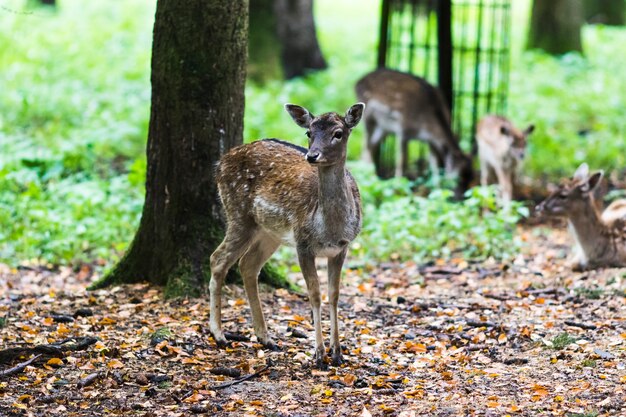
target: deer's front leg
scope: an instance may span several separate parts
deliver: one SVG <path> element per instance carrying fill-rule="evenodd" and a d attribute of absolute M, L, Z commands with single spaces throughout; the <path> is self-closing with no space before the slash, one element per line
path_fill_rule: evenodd
<path fill-rule="evenodd" d="M 298 258 L 301 269 L 307 286 L 310 303 L 312 308 L 315 333 L 315 342 L 316 346 L 315 351 L 316 367 L 319 369 L 325 369 L 328 367 L 324 361 L 325 349 L 321 327 L 321 300 L 318 277 L 315 264 L 315 256 L 308 248 L 303 245 L 298 245 L 297 250 Z"/>
<path fill-rule="evenodd" d="M 328 269 L 329 285 L 328 289 L 330 309 L 330 315 L 331 337 L 330 348 L 332 363 L 335 366 L 340 366 L 343 362 L 339 338 L 338 317 L 338 305 L 341 276 L 341 271 L 346 255 L 347 249 L 345 249 L 339 254 L 332 258 L 328 258 Z"/>
<path fill-rule="evenodd" d="M 503 206 L 506 207 L 510 206 L 512 199 L 512 192 L 513 194 L 512 185 L 512 181 L 510 176 L 501 168 L 495 170 L 497 175 L 500 188 L 501 197 Z"/>

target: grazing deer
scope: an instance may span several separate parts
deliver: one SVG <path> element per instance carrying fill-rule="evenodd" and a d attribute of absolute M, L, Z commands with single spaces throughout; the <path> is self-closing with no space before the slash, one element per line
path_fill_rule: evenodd
<path fill-rule="evenodd" d="M 377 149 L 388 134 L 394 134 L 398 141 L 396 148 L 396 176 L 405 176 L 408 168 L 408 143 L 412 138 L 424 141 L 429 145 L 430 153 L 429 158 L 432 174 L 437 180 L 440 171 L 444 170 L 447 176 L 458 178 L 457 196 L 461 196 L 469 186 L 473 178 L 471 158 L 463 153 L 452 131 L 450 112 L 439 89 L 430 84 L 422 78 L 409 74 L 385 68 L 381 68 L 367 74 L 358 81 L 355 87 L 357 97 L 367 105 L 364 116 L 366 135 L 366 145 L 363 157 L 378 163 Z"/>
<path fill-rule="evenodd" d="M 593 192 L 603 176 L 602 171 L 589 175 L 588 165 L 584 162 L 577 170 L 572 179 L 565 182 L 543 202 L 538 206 L 537 211 L 552 215 L 564 216 L 568 218 L 569 226 L 575 240 L 576 256 L 573 269 L 580 270 L 601 267 L 621 267 L 626 266 L 626 200 L 616 200 L 600 214 L 594 201 Z"/>
<path fill-rule="evenodd" d="M 227 343 L 221 328 L 221 288 L 228 270 L 238 260 L 250 306 L 255 333 L 260 343 L 270 348 L 277 348 L 267 331 L 258 293 L 257 279 L 261 268 L 281 244 L 295 245 L 299 263 L 306 283 L 313 312 L 316 349 L 316 367 L 326 368 L 324 360 L 325 350 L 321 327 L 320 292 L 315 257 L 328 257 L 328 271 L 331 337 L 330 351 L 333 365 L 341 365 L 342 358 L 339 336 L 337 310 L 341 271 L 349 244 L 361 230 L 361 203 L 357 184 L 345 167 L 348 139 L 352 130 L 360 121 L 365 104 L 358 103 L 349 108 L 344 117 L 333 112 L 314 117 L 306 108 L 286 103 L 285 108 L 298 126 L 305 128 L 309 141 L 309 150 L 277 139 L 266 139 L 234 148 L 221 158 L 217 171 L 217 182 L 227 219 L 226 235 L 223 241 L 211 256 L 210 307 L 210 329 L 219 346 Z"/>
<path fill-rule="evenodd" d="M 478 122 L 476 135 L 481 173 L 481 185 L 486 186 L 495 173 L 499 186 L 503 205 L 508 206 L 512 200 L 518 172 L 525 154 L 528 135 L 533 132 L 534 128 L 532 124 L 522 131 L 516 128 L 507 118 L 495 115 L 487 115 Z"/>

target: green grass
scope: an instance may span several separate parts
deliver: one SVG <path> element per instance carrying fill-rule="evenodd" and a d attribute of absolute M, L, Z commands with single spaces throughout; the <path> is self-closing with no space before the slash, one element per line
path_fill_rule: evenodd
<path fill-rule="evenodd" d="M 144 193 L 145 155 L 150 99 L 150 59 L 155 1 L 95 2 L 60 0 L 58 10 L 47 8 L 24 9 L 33 5 L 19 0 L 6 0 L 0 10 L 0 45 L 0 52 L 0 261 L 11 265 L 32 262 L 54 265 L 87 262 L 109 265 L 115 262 L 127 247 L 138 224 Z M 532 139 L 526 173 L 532 178 L 556 179 L 571 172 L 584 159 L 594 168 L 615 169 L 625 166 L 626 83 L 622 82 L 626 56 L 620 50 L 626 39 L 626 29 L 587 27 L 584 32 L 586 58 L 570 55 L 557 59 L 536 53 L 522 53 L 529 0 L 515 2 L 510 107 L 510 117 L 520 124 L 534 122 L 538 128 Z M 424 184 L 399 179 L 379 182 L 368 167 L 353 160 L 352 166 L 364 198 L 364 229 L 352 253 L 373 262 L 389 259 L 423 260 L 460 256 L 476 258 L 510 256 L 518 247 L 506 243 L 514 239 L 514 224 L 521 214 L 517 209 L 507 213 L 484 208 L 493 206 L 493 192 L 488 189 L 474 189 L 464 204 L 450 204 L 445 190 L 423 198 Z M 290 82 L 274 81 L 261 85 L 249 83 L 246 87 L 245 141 L 275 136 L 304 145 L 305 136 L 282 109 L 285 102 L 302 104 L 313 112 L 344 111 L 356 101 L 353 89 L 356 80 L 375 66 L 379 0 L 349 1 L 315 0 L 319 39 L 330 68 Z M 363 141 L 362 125 L 354 130 L 349 146 L 349 159 L 358 159 Z M 585 136 L 577 135 L 582 129 L 590 132 Z"/>
<path fill-rule="evenodd" d="M 563 349 L 569 345 L 575 343 L 578 339 L 572 336 L 565 332 L 556 336 L 551 340 L 552 344 L 551 348 L 557 350 L 561 350 Z"/>

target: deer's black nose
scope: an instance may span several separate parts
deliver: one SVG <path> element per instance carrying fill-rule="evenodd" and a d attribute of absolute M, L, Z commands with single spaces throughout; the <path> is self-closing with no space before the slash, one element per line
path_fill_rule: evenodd
<path fill-rule="evenodd" d="M 306 156 L 306 160 L 310 163 L 316 163 L 320 156 L 320 154 L 319 152 L 315 152 L 313 153 L 308 153 Z"/>

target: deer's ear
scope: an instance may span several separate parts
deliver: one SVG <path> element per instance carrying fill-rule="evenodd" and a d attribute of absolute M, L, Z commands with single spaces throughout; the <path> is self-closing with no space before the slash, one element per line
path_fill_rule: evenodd
<path fill-rule="evenodd" d="M 308 129 L 314 117 L 308 110 L 303 107 L 297 105 L 291 104 L 285 104 L 284 106 L 286 111 L 287 111 L 297 125 L 303 128 Z"/>
<path fill-rule="evenodd" d="M 347 125 L 350 129 L 354 128 L 358 124 L 362 117 L 365 106 L 365 104 L 360 102 L 355 104 L 348 109 L 344 118 Z"/>
<path fill-rule="evenodd" d="M 587 163 L 582 163 L 577 169 L 573 175 L 573 179 L 576 180 L 583 181 L 587 179 L 589 175 L 589 167 Z"/>
<path fill-rule="evenodd" d="M 598 185 L 603 177 L 603 171 L 598 171 L 591 175 L 584 184 L 584 191 L 593 191 Z"/>
<path fill-rule="evenodd" d="M 535 129 L 535 128 L 534 124 L 530 124 L 524 131 L 523 134 L 526 136 L 530 135 Z"/>

